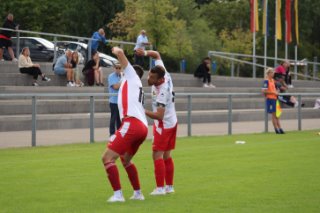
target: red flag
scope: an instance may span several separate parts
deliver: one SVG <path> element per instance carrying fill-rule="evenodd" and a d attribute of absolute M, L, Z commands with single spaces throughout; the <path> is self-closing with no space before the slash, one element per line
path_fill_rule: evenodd
<path fill-rule="evenodd" d="M 294 0 L 294 17 L 292 18 L 293 22 L 294 29 L 293 38 L 292 38 L 294 41 L 296 46 L 297 45 L 299 44 L 299 31 L 298 16 L 298 0 Z"/>
<path fill-rule="evenodd" d="M 289 43 L 292 41 L 291 26 L 291 0 L 286 0 L 285 16 L 286 18 L 286 42 Z"/>
<path fill-rule="evenodd" d="M 251 32 L 259 31 L 259 27 L 258 12 L 258 4 L 257 0 L 250 0 L 250 28 Z"/>

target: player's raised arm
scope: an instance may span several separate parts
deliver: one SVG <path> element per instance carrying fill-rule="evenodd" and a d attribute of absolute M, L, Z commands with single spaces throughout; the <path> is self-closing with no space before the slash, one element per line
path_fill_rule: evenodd
<path fill-rule="evenodd" d="M 123 68 L 126 68 L 128 64 L 128 60 L 124 53 L 124 52 L 121 48 L 117 47 L 113 47 L 112 49 L 112 53 L 118 58 L 119 62 Z"/>
<path fill-rule="evenodd" d="M 145 109 L 145 113 L 149 118 L 159 120 L 163 120 L 165 111 L 165 107 L 166 106 L 162 105 L 157 107 L 157 111 L 154 112 L 149 110 Z"/>
<path fill-rule="evenodd" d="M 161 56 L 160 56 L 159 52 L 151 50 L 148 50 L 146 51 L 140 48 L 136 50 L 136 54 L 138 54 L 140 56 L 147 56 L 151 57 L 156 60 L 161 60 Z"/>

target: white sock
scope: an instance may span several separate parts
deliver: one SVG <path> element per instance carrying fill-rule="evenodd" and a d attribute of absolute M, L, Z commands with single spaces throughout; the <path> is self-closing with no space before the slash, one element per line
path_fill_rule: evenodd
<path fill-rule="evenodd" d="M 137 195 L 141 194 L 141 190 L 134 190 L 134 194 Z"/>
<path fill-rule="evenodd" d="M 120 190 L 116 190 L 118 191 L 114 191 L 114 195 L 118 197 L 122 197 L 123 195 L 122 196 L 122 191 Z"/>

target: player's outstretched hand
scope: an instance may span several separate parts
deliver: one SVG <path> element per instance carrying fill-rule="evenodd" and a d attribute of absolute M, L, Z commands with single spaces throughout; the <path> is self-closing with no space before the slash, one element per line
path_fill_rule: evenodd
<path fill-rule="evenodd" d="M 139 56 L 144 56 L 145 52 L 144 54 L 145 51 L 143 50 L 145 49 L 140 48 L 136 49 L 136 54 Z"/>
<path fill-rule="evenodd" d="M 112 53 L 117 56 L 122 50 L 122 49 L 116 46 L 112 48 Z"/>

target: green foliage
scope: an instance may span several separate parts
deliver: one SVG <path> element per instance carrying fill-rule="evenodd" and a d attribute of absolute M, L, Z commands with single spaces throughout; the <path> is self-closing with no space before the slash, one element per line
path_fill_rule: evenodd
<path fill-rule="evenodd" d="M 230 31 L 237 28 L 249 29 L 250 19 L 250 6 L 248 0 L 240 0 L 236 1 L 215 1 L 208 5 L 202 8 L 202 15 L 208 23 L 210 27 L 216 29 L 216 33 L 219 34 L 222 30 L 226 30 Z"/>
<path fill-rule="evenodd" d="M 186 25 L 185 21 L 181 20 L 174 20 L 174 29 L 175 29 L 172 34 L 170 39 L 168 39 L 168 45 L 163 48 L 163 53 L 170 57 L 172 57 L 178 60 L 185 58 L 193 53 L 192 48 L 192 43 L 187 30 L 186 29 Z"/>
<path fill-rule="evenodd" d="M 133 193 L 125 171 L 118 159 L 117 165 L 119 169 L 123 192 L 126 199 L 126 203 L 107 203 L 106 200 L 113 194 L 100 159 L 106 143 L 84 144 L 29 148 L 17 148 L 0 150 L 0 212 L 53 213 L 75 212 L 79 213 L 96 212 L 156 213 L 171 212 L 267 212 L 291 213 L 310 212 L 319 212 L 320 188 L 319 151 L 320 147 L 319 138 L 315 131 L 306 131 L 302 132 L 289 132 L 285 135 L 267 134 L 236 135 L 230 136 L 178 138 L 176 149 L 172 152 L 175 165 L 175 177 L 174 181 L 176 194 L 161 196 L 153 196 L 149 195 L 155 186 L 153 163 L 151 155 L 151 142 L 147 141 L 142 145 L 134 158 L 134 162 L 138 169 L 142 190 L 145 196 L 146 201 L 132 201 L 128 199 Z M 244 145 L 235 144 L 236 139 L 246 141 Z"/>
<path fill-rule="evenodd" d="M 136 38 L 141 30 L 144 29 L 147 31 L 148 39 L 152 44 L 154 49 L 158 50 L 164 57 L 172 57 L 174 64 L 166 63 L 167 68 L 176 68 L 179 60 L 187 56 L 192 53 L 192 44 L 187 30 L 186 29 L 186 22 L 183 20 L 175 18 L 177 9 L 171 2 L 171 0 L 153 0 L 149 1 L 137 0 L 126 0 L 126 10 L 116 15 L 115 19 L 108 25 L 110 29 L 116 31 L 117 39 L 121 38 L 125 38 L 131 41 L 136 41 Z"/>
<path fill-rule="evenodd" d="M 222 46 L 221 51 L 226 52 L 232 52 L 246 54 L 252 54 L 252 34 L 249 29 L 245 31 L 240 28 L 237 28 L 231 31 L 225 30 L 221 30 L 219 37 L 222 43 Z M 230 75 L 229 71 L 231 65 L 230 60 L 218 58 L 215 60 L 222 66 L 219 66 L 219 74 L 226 75 Z M 242 76 L 249 76 L 251 72 L 251 70 L 243 70 L 241 77 Z M 237 76 L 241 75 L 240 74 L 240 69 L 243 68 L 244 63 L 238 63 L 238 71 Z M 250 58 L 242 58 L 242 60 L 246 60 L 250 61 L 252 59 Z M 258 39 L 257 44 L 259 44 L 260 43 Z"/>
<path fill-rule="evenodd" d="M 188 28 L 188 31 L 191 37 L 193 52 L 191 55 L 188 55 L 187 60 L 188 66 L 187 66 L 189 70 L 188 71 L 193 73 L 199 64 L 202 63 L 202 59 L 208 55 L 208 51 L 211 50 L 220 50 L 221 48 L 221 44 L 220 40 L 216 34 L 214 29 L 210 28 L 205 20 L 200 18 L 198 18 L 193 20 L 191 24 Z"/>
<path fill-rule="evenodd" d="M 94 31 L 101 27 L 105 29 L 108 38 L 135 42 L 141 29 L 147 30 L 148 36 L 154 48 L 160 51 L 164 58 L 169 59 L 165 65 L 172 67 L 172 71 L 178 71 L 179 61 L 183 58 L 187 58 L 187 70 L 192 73 L 203 57 L 207 56 L 208 51 L 213 50 L 242 53 L 253 48 L 249 39 L 242 43 L 240 42 L 242 34 L 236 33 L 237 28 L 243 32 L 248 32 L 250 24 L 250 0 L 124 0 L 107 1 L 103 0 L 77 0 L 71 1 L 57 0 L 53 1 L 45 0 L 0 0 L 0 16 L 4 19 L 9 12 L 14 14 L 16 22 L 20 24 L 20 28 L 26 30 L 90 37 Z M 320 30 L 319 26 L 320 14 L 320 1 L 308 0 L 299 0 L 299 26 L 300 44 L 298 50 L 298 59 L 307 58 L 312 61 L 314 56 L 320 57 Z M 274 23 L 275 1 L 269 1 L 269 19 L 268 56 L 274 56 Z M 259 55 L 263 55 L 264 49 L 261 30 L 262 22 L 262 14 L 261 1 L 258 1 L 259 7 L 260 30 L 256 35 L 257 43 L 255 52 Z M 284 57 L 285 47 L 285 40 L 278 41 L 278 57 Z M 284 23 L 285 1 L 282 1 L 282 29 L 284 38 Z M 229 41 L 220 36 L 226 32 L 234 34 L 234 38 Z M 289 57 L 294 59 L 294 43 L 289 45 Z M 223 72 L 230 69 L 225 61 L 218 63 L 218 67 L 225 67 Z M 128 54 L 132 54 L 132 46 L 125 46 Z"/>
<path fill-rule="evenodd" d="M 106 24 L 109 23 L 116 13 L 124 9 L 124 4 L 123 0 L 112 1 L 98 0 L 76 0 L 70 1 L 58 0 L 54 1 L 46 0 L 12 0 L 1 2 L 0 11 L 1 17 L 5 17 L 10 12 L 14 14 L 15 22 L 20 23 L 20 29 L 53 33 L 74 35 L 79 36 L 85 36 L 90 37 L 98 28 L 102 27 L 106 29 Z M 107 31 L 107 36 L 111 33 Z"/>

